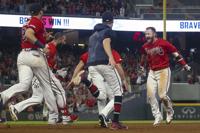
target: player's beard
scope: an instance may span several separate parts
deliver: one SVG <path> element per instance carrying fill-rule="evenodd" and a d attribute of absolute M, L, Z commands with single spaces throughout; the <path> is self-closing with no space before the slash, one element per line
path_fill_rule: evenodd
<path fill-rule="evenodd" d="M 146 37 L 146 41 L 149 43 L 152 43 L 154 39 L 153 37 Z"/>

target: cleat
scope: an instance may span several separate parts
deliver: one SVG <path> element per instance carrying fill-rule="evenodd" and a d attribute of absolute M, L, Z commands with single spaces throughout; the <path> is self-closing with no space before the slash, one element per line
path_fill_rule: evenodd
<path fill-rule="evenodd" d="M 166 115 L 166 123 L 169 124 L 172 122 L 174 113 L 174 110 L 171 110 L 167 112 Z"/>
<path fill-rule="evenodd" d="M 65 125 L 66 125 L 73 122 L 78 120 L 78 115 L 74 114 L 70 114 L 69 116 L 62 116 L 62 124 Z"/>
<path fill-rule="evenodd" d="M 48 125 L 57 125 L 58 124 L 57 121 L 59 121 L 55 118 L 53 119 L 49 119 L 48 121 Z"/>
<path fill-rule="evenodd" d="M 121 124 L 123 123 L 117 122 L 112 122 L 110 129 L 115 130 L 122 129 L 126 129 L 127 131 L 128 127 L 128 126 Z"/>
<path fill-rule="evenodd" d="M 12 119 L 13 121 L 17 121 L 18 119 L 17 114 L 17 110 L 13 107 L 15 106 L 11 104 L 9 107 L 9 111 Z"/>
<path fill-rule="evenodd" d="M 157 127 L 155 126 L 159 126 L 163 119 L 162 116 L 157 116 L 159 117 L 156 117 L 154 122 L 153 125 L 153 126 Z"/>
<path fill-rule="evenodd" d="M 41 120 L 46 121 L 49 119 L 46 117 L 47 116 L 43 117 L 43 119 Z"/>
<path fill-rule="evenodd" d="M 105 116 L 102 114 L 100 115 L 99 116 L 99 125 L 104 128 L 107 128 L 108 126 Z"/>
<path fill-rule="evenodd" d="M 70 121 L 68 122 L 73 122 L 78 120 L 79 116 L 78 118 L 78 115 L 74 114 L 70 114 L 69 117 L 70 117 Z"/>

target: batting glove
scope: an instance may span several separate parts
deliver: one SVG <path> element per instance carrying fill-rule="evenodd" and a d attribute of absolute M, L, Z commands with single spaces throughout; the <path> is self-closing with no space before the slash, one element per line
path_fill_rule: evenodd
<path fill-rule="evenodd" d="M 183 68 L 185 69 L 183 70 L 190 71 L 191 69 L 191 68 L 187 63 Z"/>

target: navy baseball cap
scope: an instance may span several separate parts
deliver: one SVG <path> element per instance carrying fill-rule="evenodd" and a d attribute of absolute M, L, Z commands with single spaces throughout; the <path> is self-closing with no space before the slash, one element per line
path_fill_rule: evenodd
<path fill-rule="evenodd" d="M 34 3 L 30 5 L 29 9 L 31 14 L 35 14 L 39 13 L 42 9 L 42 6 L 41 5 L 37 3 Z"/>
<path fill-rule="evenodd" d="M 107 11 L 108 12 L 104 12 L 102 15 L 102 21 L 105 22 L 112 22 L 113 20 L 113 14 L 111 12 Z"/>

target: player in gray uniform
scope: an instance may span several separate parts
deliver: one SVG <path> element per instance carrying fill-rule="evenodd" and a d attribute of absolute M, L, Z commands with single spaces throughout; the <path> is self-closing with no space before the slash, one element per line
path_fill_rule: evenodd
<path fill-rule="evenodd" d="M 112 122 L 111 127 L 111 129 L 128 129 L 128 127 L 124 125 L 122 125 L 119 121 L 119 117 L 121 110 L 122 98 L 123 90 L 121 80 L 119 75 L 115 67 L 116 63 L 113 57 L 111 49 L 111 42 L 112 44 L 114 38 L 112 29 L 111 29 L 113 25 L 113 17 L 111 12 L 107 12 L 103 13 L 102 18 L 103 23 L 95 25 L 94 29 L 94 33 L 90 36 L 89 41 L 89 50 L 88 48 L 89 57 L 87 62 L 89 73 L 90 77 L 91 76 L 92 80 L 95 79 L 97 73 L 101 75 L 105 80 L 108 84 L 114 93 L 114 113 Z M 97 89 L 92 91 L 95 93 L 96 97 L 100 94 Z M 106 124 L 106 119 L 102 114 L 100 119 L 102 119 Z"/>

